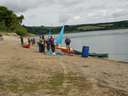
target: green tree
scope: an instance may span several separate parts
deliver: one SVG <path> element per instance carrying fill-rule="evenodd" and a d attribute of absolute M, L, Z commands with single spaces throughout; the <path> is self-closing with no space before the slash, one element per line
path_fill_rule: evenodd
<path fill-rule="evenodd" d="M 26 34 L 24 33 L 27 32 L 26 30 L 21 24 L 24 18 L 24 16 L 22 15 L 18 17 L 13 11 L 9 10 L 5 7 L 4 6 L 0 6 L 0 30 L 3 31 L 12 32 L 10 31 L 15 32 L 20 35 Z"/>
<path fill-rule="evenodd" d="M 16 33 L 21 36 L 25 36 L 27 32 L 26 28 L 20 26 L 16 29 Z"/>
<path fill-rule="evenodd" d="M 21 25 L 24 18 L 24 16 L 22 15 L 18 17 L 19 22 Z"/>

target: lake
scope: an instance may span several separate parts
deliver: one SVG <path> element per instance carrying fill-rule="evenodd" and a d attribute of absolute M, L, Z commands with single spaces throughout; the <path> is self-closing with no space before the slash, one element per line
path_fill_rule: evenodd
<path fill-rule="evenodd" d="M 81 32 L 77 33 L 69 34 L 65 34 L 65 36 L 70 37 L 72 42 L 71 44 L 71 48 L 72 47 L 80 51 L 82 50 L 82 46 L 89 46 L 90 48 L 90 53 L 108 53 L 109 55 L 109 59 L 125 61 L 128 61 L 128 29 L 119 29 L 121 30 L 116 30 L 94 31 Z"/>

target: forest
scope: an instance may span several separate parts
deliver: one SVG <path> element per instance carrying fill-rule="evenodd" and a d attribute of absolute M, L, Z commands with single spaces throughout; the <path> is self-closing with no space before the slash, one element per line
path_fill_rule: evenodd
<path fill-rule="evenodd" d="M 80 32 L 97 31 L 102 30 L 107 30 L 122 29 L 127 29 L 128 27 L 128 21 L 126 20 L 122 21 L 114 22 L 104 23 L 90 24 L 73 25 L 65 25 L 65 33 L 69 33 Z M 49 30 L 53 33 L 51 34 L 55 34 L 59 33 L 61 26 L 52 27 L 50 26 L 24 26 L 28 31 L 29 32 L 35 34 L 46 34 L 50 31 Z"/>
<path fill-rule="evenodd" d="M 23 35 L 28 31 L 21 25 L 22 23 L 22 19 L 23 21 L 24 17 L 23 15 L 19 16 L 17 16 L 14 12 L 3 6 L 0 6 L 0 32 L 14 32 L 18 34 L 19 35 Z"/>

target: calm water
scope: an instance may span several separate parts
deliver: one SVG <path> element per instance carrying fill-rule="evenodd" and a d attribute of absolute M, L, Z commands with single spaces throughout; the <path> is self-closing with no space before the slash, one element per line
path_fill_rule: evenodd
<path fill-rule="evenodd" d="M 71 38 L 72 42 L 71 46 L 76 49 L 81 51 L 83 45 L 91 47 L 90 48 L 90 52 L 101 53 L 108 53 L 109 55 L 109 59 L 119 60 L 124 61 L 128 61 L 128 29 L 123 29 L 119 30 L 99 31 L 86 32 L 78 33 L 68 34 L 64 35 L 67 36 Z"/>

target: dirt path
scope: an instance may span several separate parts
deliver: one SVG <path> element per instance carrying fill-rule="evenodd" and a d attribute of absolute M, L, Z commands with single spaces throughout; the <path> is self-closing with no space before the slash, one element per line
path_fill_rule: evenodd
<path fill-rule="evenodd" d="M 82 58 L 78 56 L 49 56 L 38 53 L 36 48 L 32 47 L 31 49 L 26 49 L 22 48 L 18 42 L 18 38 L 16 37 L 5 37 L 5 41 L 0 41 L 0 92 L 0 96 L 128 96 L 128 64 L 126 63 L 121 63 L 113 61 L 97 59 L 98 58 Z"/>

